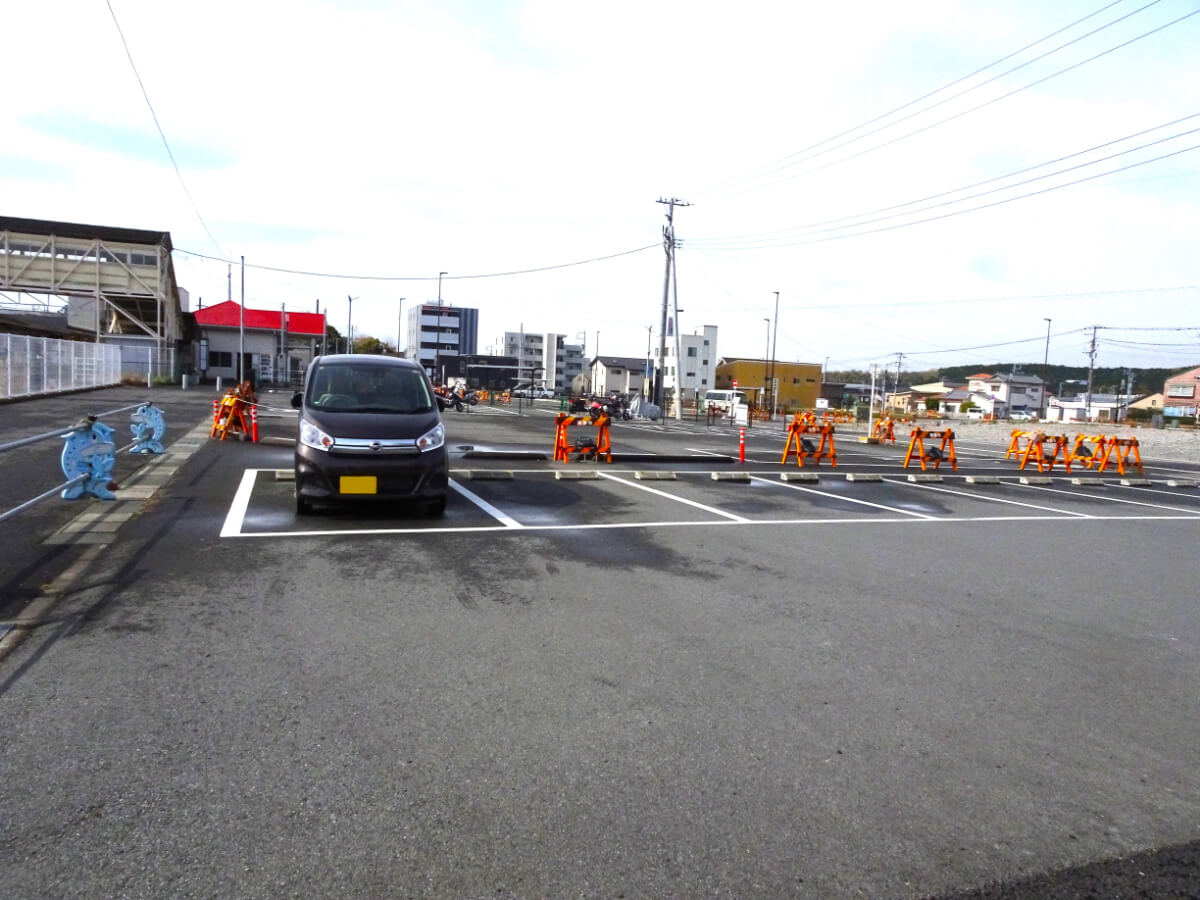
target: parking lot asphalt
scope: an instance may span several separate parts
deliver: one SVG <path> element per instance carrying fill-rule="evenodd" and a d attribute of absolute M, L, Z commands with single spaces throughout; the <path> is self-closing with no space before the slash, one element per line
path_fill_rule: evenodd
<path fill-rule="evenodd" d="M 1195 688 L 1200 667 L 1193 547 L 1200 536 L 1200 488 L 1184 487 L 1198 466 L 1147 460 L 1148 484 L 1122 484 L 1120 475 L 1053 471 L 1051 484 L 1027 484 L 997 446 L 960 446 L 957 473 L 940 467 L 941 482 L 909 481 L 901 446 L 868 445 L 839 432 L 836 463 L 781 464 L 783 428 L 758 422 L 746 434 L 746 463 L 738 462 L 738 429 L 701 422 L 614 424 L 614 463 L 550 461 L 556 405 L 446 413 L 455 490 L 440 520 L 401 508 L 335 510 L 297 519 L 287 478 L 294 421 L 282 395 L 263 395 L 262 443 L 204 441 L 207 397 L 194 395 L 169 418 L 183 442 L 172 475 L 135 499 L 45 509 L 23 524 L 20 565 L 7 573 L 5 616 L 17 621 L 30 600 L 43 603 L 40 621 L 0 664 L 6 747 L 0 772 L 9 788 L 5 881 L 12 895 L 123 893 L 576 896 L 1076 896 L 1194 896 L 1200 799 Z M 131 513 L 94 532 L 79 518 L 108 506 Z"/>

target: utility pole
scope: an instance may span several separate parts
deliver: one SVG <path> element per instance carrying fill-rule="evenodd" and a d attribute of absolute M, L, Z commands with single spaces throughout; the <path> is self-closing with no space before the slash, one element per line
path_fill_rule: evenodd
<path fill-rule="evenodd" d="M 1085 421 L 1089 419 L 1090 408 L 1092 395 L 1094 366 L 1097 349 L 1096 346 L 1096 335 L 1099 326 L 1094 325 L 1089 351 L 1089 367 L 1084 407 L 1083 413 Z"/>
<path fill-rule="evenodd" d="M 352 329 L 352 303 L 355 298 L 349 295 L 348 296 L 348 316 L 347 339 L 347 353 L 353 354 Z"/>
<path fill-rule="evenodd" d="M 676 262 L 676 256 L 674 251 L 671 256 L 673 307 L 674 354 L 676 359 L 676 369 L 675 378 L 676 386 L 675 409 L 675 417 L 677 421 L 682 421 L 682 405 L 684 397 L 684 382 L 685 365 L 681 353 L 681 339 L 678 300 L 678 284 Z"/>
<path fill-rule="evenodd" d="M 664 379 L 663 374 L 666 349 L 666 336 L 667 316 L 674 252 L 676 246 L 673 227 L 673 213 L 675 206 L 690 206 L 691 204 L 673 197 L 669 199 L 660 198 L 657 202 L 668 206 L 667 225 L 662 228 L 665 257 L 665 271 L 660 326 L 660 344 L 658 354 L 658 363 L 655 370 L 654 403 L 658 406 L 665 422 L 665 414 L 663 410 Z"/>

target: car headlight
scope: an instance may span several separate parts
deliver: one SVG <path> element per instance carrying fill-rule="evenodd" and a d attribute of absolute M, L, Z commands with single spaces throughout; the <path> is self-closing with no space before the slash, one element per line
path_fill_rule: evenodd
<path fill-rule="evenodd" d="M 425 452 L 439 448 L 443 446 L 445 439 L 445 430 L 443 425 L 439 423 L 431 430 L 417 439 L 416 445 L 421 452 Z"/>
<path fill-rule="evenodd" d="M 301 419 L 299 425 L 299 437 L 301 444 L 319 450 L 328 451 L 335 443 L 334 439 L 307 420 Z"/>

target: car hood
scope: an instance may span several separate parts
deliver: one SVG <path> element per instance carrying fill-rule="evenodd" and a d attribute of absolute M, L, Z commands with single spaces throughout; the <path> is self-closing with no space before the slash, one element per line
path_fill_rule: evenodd
<path fill-rule="evenodd" d="M 334 411 L 305 408 L 301 413 L 304 418 L 332 437 L 383 440 L 416 439 L 427 433 L 442 420 L 437 409 L 410 414 L 382 413 L 364 413 L 352 411 Z"/>

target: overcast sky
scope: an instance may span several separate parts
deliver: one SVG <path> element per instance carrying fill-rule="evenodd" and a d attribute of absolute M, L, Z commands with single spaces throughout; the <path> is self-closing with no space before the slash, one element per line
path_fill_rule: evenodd
<path fill-rule="evenodd" d="M 1091 325 L 1099 325 L 1098 366 L 1173 366 L 1200 364 L 1200 19 L 1198 0 L 920 0 L 916 2 L 574 2 L 570 0 L 398 2 L 70 0 L 5 6 L 7 86 L 0 110 L 0 214 L 171 232 L 179 282 L 207 305 L 227 299 L 227 260 L 234 260 L 233 298 L 241 296 L 239 258 L 245 256 L 248 306 L 326 312 L 343 332 L 351 294 L 355 331 L 395 341 L 399 307 L 436 299 L 440 270 L 444 303 L 479 308 L 481 352 L 506 329 L 586 335 L 587 352 L 643 356 L 663 298 L 662 197 L 688 202 L 675 211 L 680 327 L 718 326 L 721 356 L 764 356 L 779 291 L 777 358 L 828 363 L 831 370 L 902 361 L 905 370 L 990 360 L 1042 361 L 1050 317 L 1050 362 L 1085 366 Z"/>

